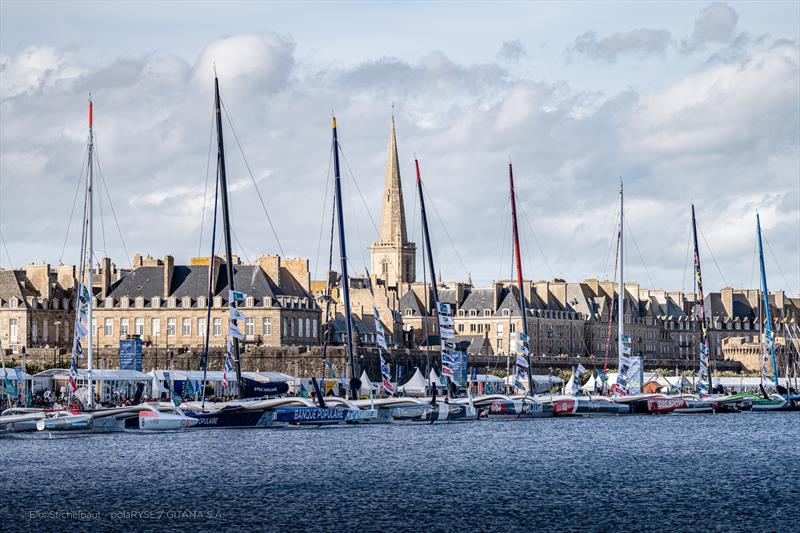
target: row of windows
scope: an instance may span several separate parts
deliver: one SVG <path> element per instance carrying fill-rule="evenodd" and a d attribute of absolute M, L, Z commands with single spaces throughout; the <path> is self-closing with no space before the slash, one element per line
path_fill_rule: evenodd
<path fill-rule="evenodd" d="M 279 298 L 278 301 L 285 307 L 291 309 L 313 309 L 313 300 L 306 298 Z M 119 308 L 129 308 L 132 300 L 128 297 L 124 297 L 119 300 Z M 133 300 L 135 308 L 144 308 L 146 298 L 138 297 Z M 178 298 L 170 297 L 166 299 L 167 308 L 175 308 L 178 302 Z M 192 301 L 192 297 L 184 297 L 180 299 L 182 307 L 187 308 L 191 307 Z M 158 297 L 154 297 L 150 299 L 151 307 L 157 308 L 161 306 L 162 298 Z M 196 299 L 196 306 L 200 308 L 207 306 L 207 298 L 202 296 Z M 245 298 L 244 307 L 254 307 L 256 298 L 249 296 Z M 223 298 L 218 296 L 213 298 L 213 307 L 223 307 Z M 265 307 L 271 307 L 273 304 L 273 298 L 269 297 L 264 297 L 261 304 Z M 112 297 L 106 297 L 104 303 L 105 307 L 109 308 L 114 306 L 115 299 Z"/>
<path fill-rule="evenodd" d="M 316 318 L 312 319 L 306 318 L 305 319 L 299 318 L 284 318 L 284 335 L 291 337 L 317 338 L 318 322 Z"/>
<path fill-rule="evenodd" d="M 68 334 L 62 334 L 62 332 L 70 332 L 70 322 L 65 320 L 51 323 L 47 320 L 42 320 L 42 328 L 40 329 L 40 324 L 38 319 L 31 320 L 30 338 L 32 342 L 43 342 L 54 341 L 56 344 L 68 338 Z M 20 325 L 18 319 L 13 318 L 8 320 L 8 340 L 9 344 L 16 344 L 20 342 Z"/>
<path fill-rule="evenodd" d="M 184 337 L 190 337 L 194 335 L 201 337 L 205 337 L 207 329 L 206 318 L 199 318 L 193 323 L 192 318 L 182 318 L 180 322 L 180 334 Z M 145 326 L 145 318 L 139 317 L 133 319 L 119 318 L 119 336 L 136 335 L 142 336 L 146 335 Z M 220 318 L 213 318 L 211 325 L 211 335 L 217 337 L 228 334 L 223 328 L 227 321 Z M 148 335 L 158 338 L 161 334 L 161 318 L 151 318 Z M 177 336 L 178 328 L 178 318 L 166 318 L 166 336 Z M 109 337 L 114 335 L 115 318 L 104 318 L 103 323 L 103 336 Z M 261 335 L 266 336 L 272 336 L 272 317 L 264 317 L 261 322 Z M 245 322 L 244 335 L 249 336 L 255 336 L 255 318 L 246 318 Z M 93 334 L 97 335 L 97 322 L 93 319 Z M 315 328 L 316 330 L 316 319 L 314 319 Z M 193 331 L 193 325 L 197 326 Z"/>

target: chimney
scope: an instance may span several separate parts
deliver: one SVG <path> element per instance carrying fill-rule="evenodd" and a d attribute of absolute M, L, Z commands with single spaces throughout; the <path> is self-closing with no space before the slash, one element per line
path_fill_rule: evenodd
<path fill-rule="evenodd" d="M 639 292 L 640 288 L 638 283 L 625 283 L 625 290 L 631 297 L 635 302 L 639 302 L 640 298 Z"/>
<path fill-rule="evenodd" d="M 132 264 L 132 268 L 136 268 L 144 266 L 143 265 L 143 259 L 141 255 L 142 254 L 136 253 L 133 257 Z"/>
<path fill-rule="evenodd" d="M 262 256 L 257 259 L 257 263 L 265 273 L 276 285 L 280 286 L 280 276 L 281 260 L 279 255 L 268 255 L 266 256 Z"/>
<path fill-rule="evenodd" d="M 779 312 L 783 313 L 785 306 L 785 294 L 783 290 L 778 290 L 773 293 L 774 300 L 774 304 L 779 311 Z"/>
<path fill-rule="evenodd" d="M 307 259 L 295 258 L 287 258 L 284 262 L 284 267 L 306 291 L 310 291 L 310 281 L 309 262 Z"/>
<path fill-rule="evenodd" d="M 615 298 L 616 284 L 614 281 L 604 281 L 599 282 L 600 290 L 597 296 L 604 296 L 610 298 Z"/>
<path fill-rule="evenodd" d="M 75 285 L 77 269 L 75 265 L 59 265 L 57 272 L 57 280 L 60 287 L 65 290 L 71 290 Z"/>
<path fill-rule="evenodd" d="M 564 280 L 558 279 L 553 282 L 550 287 L 550 291 L 553 296 L 560 304 L 560 305 L 566 309 L 568 307 L 567 298 L 567 285 Z"/>
<path fill-rule="evenodd" d="M 102 259 L 100 276 L 101 278 L 101 298 L 104 299 L 107 297 L 110 285 L 111 279 L 111 260 L 107 257 L 103 257 Z"/>
<path fill-rule="evenodd" d="M 493 285 L 493 293 L 494 311 L 496 311 L 499 306 L 501 302 L 502 291 L 503 289 L 503 284 L 495 282 Z"/>
<path fill-rule="evenodd" d="M 536 295 L 542 302 L 546 308 L 549 308 L 551 300 L 550 297 L 550 284 L 546 281 L 538 281 L 534 284 Z"/>
<path fill-rule="evenodd" d="M 463 302 L 465 298 L 465 287 L 464 283 L 458 282 L 454 285 L 456 285 L 456 306 L 460 308 L 460 307 Z"/>
<path fill-rule="evenodd" d="M 25 269 L 26 276 L 33 286 L 39 293 L 41 298 L 49 300 L 51 297 L 50 274 L 50 265 L 45 263 L 41 264 L 28 264 Z"/>
<path fill-rule="evenodd" d="M 584 280 L 583 285 L 587 286 L 592 292 L 594 296 L 600 296 L 600 284 L 598 280 L 594 278 Z"/>
<path fill-rule="evenodd" d="M 174 257 L 170 255 L 166 255 L 163 260 L 164 272 L 163 283 L 164 281 L 163 290 L 163 298 L 167 298 L 171 295 L 172 281 L 174 269 Z"/>
<path fill-rule="evenodd" d="M 733 316 L 733 288 L 729 287 L 723 287 L 720 291 L 722 301 L 725 312 L 727 317 Z"/>

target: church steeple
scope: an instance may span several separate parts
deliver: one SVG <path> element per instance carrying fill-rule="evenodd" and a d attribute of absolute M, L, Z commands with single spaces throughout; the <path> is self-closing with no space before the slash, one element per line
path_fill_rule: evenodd
<path fill-rule="evenodd" d="M 408 243 L 407 237 L 401 179 L 395 127 L 394 115 L 392 115 L 385 181 L 380 232 L 380 242 L 400 245 Z"/>
<path fill-rule="evenodd" d="M 383 279 L 387 287 L 396 287 L 401 283 L 411 283 L 415 281 L 416 251 L 414 243 L 408 241 L 404 207 L 394 116 L 392 112 L 383 198 L 379 239 L 371 248 L 372 264 L 372 271 L 377 278 Z"/>

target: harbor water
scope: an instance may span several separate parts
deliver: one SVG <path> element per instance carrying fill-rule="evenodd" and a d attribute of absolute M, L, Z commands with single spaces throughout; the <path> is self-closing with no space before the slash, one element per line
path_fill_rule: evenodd
<path fill-rule="evenodd" d="M 432 425 L 385 425 L 277 430 L 213 430 L 152 434 L 130 432 L 100 435 L 31 433 L 0 439 L 0 471 L 4 496 L 0 501 L 3 529 L 22 531 L 89 530 L 312 531 L 800 531 L 800 413 L 642 416 L 489 421 Z"/>

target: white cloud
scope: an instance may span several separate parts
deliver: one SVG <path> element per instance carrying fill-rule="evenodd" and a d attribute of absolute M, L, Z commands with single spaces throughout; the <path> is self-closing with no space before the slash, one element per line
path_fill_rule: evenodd
<path fill-rule="evenodd" d="M 11 97 L 52 87 L 57 83 L 77 78 L 82 72 L 67 54 L 46 46 L 32 46 L 23 50 L 17 55 L 10 57 L 4 54 L 0 54 L 0 76 L 4 97 Z"/>
<path fill-rule="evenodd" d="M 798 61 L 796 44 L 783 43 L 768 50 L 747 50 L 734 62 L 702 64 L 676 81 L 639 93 L 632 90 L 616 94 L 576 91 L 565 82 L 512 74 L 500 62 L 462 63 L 434 50 L 408 62 L 364 50 L 363 62 L 352 66 L 319 65 L 311 58 L 297 59 L 294 42 L 271 33 L 231 36 L 211 42 L 191 63 L 162 52 L 125 58 L 97 66 L 79 65 L 55 49 L 33 67 L 25 52 L 3 59 L 2 114 L 2 225 L 13 258 L 20 263 L 52 257 L 61 244 L 84 150 L 86 93 L 95 95 L 98 146 L 105 176 L 131 253 L 174 254 L 182 261 L 197 253 L 208 157 L 213 178 L 215 147 L 211 145 L 212 61 L 216 61 L 227 106 L 287 255 L 309 257 L 314 268 L 330 149 L 329 110 L 335 108 L 346 156 L 374 219 L 378 220 L 391 106 L 394 101 L 409 229 L 419 244 L 419 224 L 414 199 L 412 153 L 419 155 L 431 203 L 430 215 L 437 262 L 447 279 L 464 278 L 469 270 L 477 283 L 508 275 L 507 158 L 513 158 L 520 202 L 527 274 L 534 279 L 554 275 L 573 280 L 602 273 L 613 226 L 618 176 L 625 176 L 632 228 L 655 283 L 665 288 L 681 288 L 690 200 L 697 202 L 703 227 L 729 279 L 748 280 L 752 242 L 746 232 L 754 206 L 761 205 L 772 245 L 786 272 L 798 271 L 792 222 L 800 215 L 790 204 L 798 187 Z M 248 256 L 278 252 L 228 123 L 224 124 L 234 229 Z M 345 166 L 346 211 L 352 260 L 359 265 L 375 232 Z M 630 278 L 649 283 L 637 254 L 630 256 Z M 614 57 L 643 53 L 651 45 L 615 46 Z M 121 265 L 122 247 L 111 240 L 115 230 L 107 216 L 109 251 Z M 441 228 L 438 211 L 466 264 L 462 267 Z M 741 218 L 732 236 L 725 232 L 731 217 Z M 77 255 L 77 242 L 69 241 L 67 261 Z M 710 274 L 709 288 L 722 285 Z"/>
<path fill-rule="evenodd" d="M 622 33 L 617 33 L 599 39 L 596 32 L 590 31 L 578 36 L 573 44 L 568 50 L 569 55 L 582 55 L 592 59 L 612 63 L 616 62 L 620 57 L 628 55 L 643 58 L 655 55 L 663 57 L 673 41 L 669 32 L 665 30 L 645 29 L 637 29 Z"/>
<path fill-rule="evenodd" d="M 693 32 L 690 36 L 682 40 L 681 45 L 682 52 L 690 53 L 709 43 L 724 43 L 729 42 L 734 38 L 734 34 L 738 21 L 738 13 L 726 3 L 714 2 L 705 7 L 695 21 Z"/>

